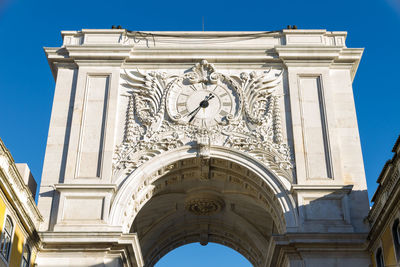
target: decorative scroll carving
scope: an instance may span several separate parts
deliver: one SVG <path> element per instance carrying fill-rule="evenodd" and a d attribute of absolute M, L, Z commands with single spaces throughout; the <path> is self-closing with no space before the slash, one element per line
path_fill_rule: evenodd
<path fill-rule="evenodd" d="M 222 146 L 244 152 L 252 156 L 267 166 L 278 175 L 292 181 L 292 157 L 288 146 L 283 141 L 279 104 L 280 96 L 275 93 L 275 88 L 282 80 L 282 71 L 269 70 L 260 74 L 253 72 L 249 73 L 242 73 L 238 76 L 229 76 L 218 73 L 213 65 L 204 60 L 182 75 L 171 75 L 155 72 L 143 73 L 139 71 L 126 71 L 121 75 L 124 81 L 122 85 L 128 88 L 129 98 L 125 127 L 125 134 L 123 143 L 116 148 L 114 159 L 114 175 L 119 176 L 121 172 L 129 173 L 151 158 L 166 151 L 187 145 L 197 148 L 199 157 L 206 159 L 210 158 L 210 147 L 215 146 Z M 230 119 L 209 127 L 198 126 L 170 117 L 165 108 L 170 89 L 176 82 L 182 82 L 182 79 L 187 79 L 192 83 L 198 83 L 211 84 L 229 81 L 238 97 L 239 104 L 235 113 L 235 119 Z"/>
<path fill-rule="evenodd" d="M 209 82 L 213 84 L 217 83 L 218 77 L 218 73 L 215 72 L 215 69 L 213 65 L 208 63 L 206 60 L 202 60 L 199 64 L 198 62 L 193 68 L 192 66 L 191 72 L 189 72 L 187 76 L 192 84 L 202 82 L 200 83 L 205 83 Z"/>
<path fill-rule="evenodd" d="M 245 73 L 241 73 L 240 76 L 232 76 L 239 84 L 243 91 L 244 107 L 245 114 L 248 120 L 252 123 L 259 125 L 263 123 L 268 119 L 267 115 L 268 111 L 267 107 L 268 105 L 268 98 L 274 90 L 277 85 L 281 82 L 282 72 L 277 76 L 273 75 L 265 75 L 271 73 L 271 68 L 270 70 L 263 73 L 264 74 L 259 75 L 255 72 L 251 72 L 250 74 Z"/>
<path fill-rule="evenodd" d="M 142 73 L 139 69 L 135 72 L 125 72 L 124 78 L 126 82 L 125 86 L 129 87 L 132 89 L 135 102 L 135 112 L 140 122 L 146 127 L 152 127 L 149 129 L 154 130 L 160 124 L 163 118 L 165 106 L 165 102 L 164 100 L 166 87 L 170 80 L 176 77 L 167 75 L 169 74 L 156 72 Z"/>

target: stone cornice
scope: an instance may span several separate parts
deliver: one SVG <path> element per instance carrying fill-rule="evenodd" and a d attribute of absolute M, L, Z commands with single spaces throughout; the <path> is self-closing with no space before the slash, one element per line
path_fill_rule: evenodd
<path fill-rule="evenodd" d="M 332 60 L 339 56 L 340 53 L 343 48 L 342 47 L 330 46 L 326 47 L 322 46 L 309 45 L 311 46 L 289 45 L 283 46 L 276 46 L 275 48 L 280 58 L 286 61 L 290 62 L 290 60 Z"/>
<path fill-rule="evenodd" d="M 121 247 L 127 250 L 128 254 L 124 255 L 130 260 L 132 264 L 137 263 L 133 266 L 143 266 L 143 259 L 137 234 L 136 233 L 124 234 L 120 232 L 89 232 L 72 232 L 38 232 L 41 239 L 41 251 L 52 251 L 63 250 L 65 246 L 71 251 L 75 250 L 71 246 L 81 245 L 86 246 L 86 250 L 95 251 L 110 250 L 110 247 L 115 248 Z M 82 248 L 78 248 L 79 251 Z"/>
<path fill-rule="evenodd" d="M 202 59 L 206 59 L 212 63 L 236 63 L 267 64 L 282 63 L 292 66 L 302 66 L 312 63 L 316 63 L 321 66 L 328 66 L 334 68 L 350 68 L 353 78 L 360 60 L 363 49 L 351 49 L 345 47 L 346 32 L 329 32 L 325 30 L 285 30 L 270 32 L 134 32 L 123 29 L 84 29 L 80 31 L 62 31 L 63 45 L 59 48 L 45 48 L 46 55 L 55 78 L 60 63 L 71 63 L 77 66 L 99 64 L 105 66 L 120 66 L 124 64 L 174 64 L 178 63 L 182 64 L 196 62 Z"/>
<path fill-rule="evenodd" d="M 271 63 L 269 64 L 283 63 L 289 67 L 303 67 L 309 65 L 315 66 L 315 64 L 335 68 L 350 68 L 353 79 L 360 61 L 363 49 L 352 49 L 340 47 L 330 47 L 312 46 L 308 47 L 300 46 L 276 46 L 275 48 L 257 47 L 231 47 L 228 51 L 224 48 L 209 48 L 205 47 L 188 48 L 184 50 L 178 47 L 142 48 L 137 48 L 117 45 L 107 46 L 103 45 L 99 46 L 66 46 L 60 49 L 54 48 L 44 48 L 54 76 L 56 75 L 58 67 L 62 67 L 61 63 L 65 64 L 86 65 L 97 64 L 95 65 L 116 66 L 143 63 L 154 63 L 163 64 L 179 63 L 181 64 L 197 62 L 204 58 L 208 59 L 212 63 L 248 63 L 257 64 Z"/>
<path fill-rule="evenodd" d="M 115 191 L 118 187 L 114 184 L 83 184 L 78 183 L 74 184 L 55 184 L 54 186 L 56 190 L 60 192 L 65 191 L 80 191 L 82 190 L 86 192 L 91 190 L 100 191 L 108 191 L 115 192 Z"/>
<path fill-rule="evenodd" d="M 367 233 L 326 233 L 314 234 L 310 235 L 310 233 L 291 233 L 286 235 L 273 236 L 273 240 L 275 241 L 276 245 L 301 244 L 306 245 L 310 248 L 320 249 L 323 250 L 325 246 L 326 248 L 337 245 L 338 243 L 343 244 L 347 244 L 349 247 L 353 245 L 355 249 L 360 250 L 365 249 L 359 244 L 366 245 L 366 239 Z"/>
<path fill-rule="evenodd" d="M 27 230 L 32 234 L 35 230 L 39 228 L 39 224 L 44 220 L 38 209 L 29 189 L 25 184 L 16 166 L 13 158 L 8 150 L 0 138 L 0 183 L 6 196 L 11 204 L 16 209 L 17 213 L 20 218 L 21 222 L 29 228 Z"/>
<path fill-rule="evenodd" d="M 66 232 L 39 232 L 39 236 L 40 236 L 43 243 L 47 243 L 56 244 L 60 243 L 64 244 L 69 243 L 87 243 L 91 242 L 98 243 L 110 243 L 117 242 L 123 236 L 122 232 L 93 232 L 89 235 L 85 232 Z M 131 235 L 136 235 L 134 234 L 128 234 Z"/>
<path fill-rule="evenodd" d="M 342 192 L 346 194 L 349 194 L 351 191 L 353 187 L 353 185 L 298 185 L 294 184 L 293 186 L 292 184 L 291 192 L 300 191 L 329 191 Z"/>
<path fill-rule="evenodd" d="M 323 234 L 309 233 L 294 233 L 292 234 L 287 234 L 272 237 L 274 249 L 274 255 L 273 260 L 270 266 L 281 266 L 284 261 L 285 255 L 295 256 L 301 259 L 301 252 L 316 252 L 322 255 L 333 251 L 337 252 L 354 253 L 365 253 L 367 245 L 366 239 L 367 233 L 333 233 L 331 234 L 327 233 Z"/>
<path fill-rule="evenodd" d="M 289 67 L 305 67 L 310 66 L 315 67 L 316 64 L 322 66 L 327 66 L 335 68 L 350 68 L 352 80 L 353 80 L 360 62 L 363 50 L 362 48 L 348 48 L 336 46 L 328 46 L 324 47 L 318 46 L 288 46 L 276 46 L 275 48 L 280 59 Z"/>
<path fill-rule="evenodd" d="M 124 60 L 128 57 L 130 52 L 133 48 L 131 46 L 111 45 L 89 45 L 81 46 L 73 45 L 69 45 L 64 47 L 68 52 L 69 57 L 76 59 L 93 59 L 102 60 L 100 59 L 109 60 Z"/>
<path fill-rule="evenodd" d="M 211 48 L 204 45 L 203 47 L 187 48 L 183 49 L 178 47 L 160 48 L 151 48 L 147 49 L 141 48 L 137 48 L 133 49 L 130 55 L 126 60 L 126 63 L 134 62 L 135 63 L 155 62 L 160 63 L 195 63 L 201 61 L 202 59 L 206 59 L 211 63 L 257 63 L 262 64 L 266 62 L 272 63 L 277 62 L 281 62 L 273 48 L 261 47 L 230 47 L 229 49 L 223 48 Z"/>

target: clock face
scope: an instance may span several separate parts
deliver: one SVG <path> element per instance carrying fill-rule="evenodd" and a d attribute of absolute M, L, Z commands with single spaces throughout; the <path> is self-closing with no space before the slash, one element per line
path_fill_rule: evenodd
<path fill-rule="evenodd" d="M 230 85 L 219 81 L 214 84 L 206 84 L 202 82 L 192 84 L 183 82 L 178 82 L 174 84 L 170 90 L 169 96 L 167 99 L 167 107 L 170 117 L 182 123 L 189 123 L 201 127 L 209 127 L 218 124 L 225 124 L 237 114 L 239 103 L 238 97 Z"/>

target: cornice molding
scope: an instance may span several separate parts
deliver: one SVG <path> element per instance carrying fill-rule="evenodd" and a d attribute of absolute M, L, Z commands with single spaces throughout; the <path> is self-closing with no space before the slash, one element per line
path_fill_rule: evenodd
<path fill-rule="evenodd" d="M 371 228 L 370 236 L 374 236 L 380 233 L 382 229 L 388 222 L 390 217 L 393 216 L 393 211 L 398 211 L 400 207 L 400 165 L 396 162 L 392 165 L 391 163 L 389 167 L 384 168 L 384 174 L 381 179 L 380 184 L 378 188 L 373 197 L 374 203 L 367 217 L 368 222 L 369 221 Z"/>
<path fill-rule="evenodd" d="M 117 242 L 124 235 L 128 235 L 121 232 L 91 232 L 91 235 L 88 235 L 86 231 L 78 232 L 75 231 L 71 232 L 62 231 L 64 232 L 51 232 L 45 231 L 47 232 L 40 232 L 38 233 L 43 243 L 81 243 L 94 242 L 98 243 L 113 242 Z M 131 235 L 136 235 L 134 234 L 128 234 Z"/>
<path fill-rule="evenodd" d="M 291 192 L 300 191 L 340 191 L 344 193 L 348 194 L 352 191 L 353 185 L 301 185 L 293 184 L 291 190 Z"/>
<path fill-rule="evenodd" d="M 208 59 L 210 63 L 227 64 L 235 63 L 242 64 L 248 63 L 249 64 L 284 64 L 288 67 L 315 67 L 315 66 L 347 69 L 351 69 L 352 79 L 354 77 L 360 61 L 363 49 L 354 49 L 335 46 L 308 46 L 280 45 L 273 47 L 257 46 L 223 48 L 219 47 L 190 47 L 182 49 L 182 47 L 165 47 L 147 48 L 130 46 L 114 45 L 70 45 L 60 48 L 44 48 L 54 77 L 56 78 L 58 67 L 78 68 L 78 66 L 103 66 L 118 67 L 131 64 L 187 64 L 199 61 L 204 58 Z"/>
<path fill-rule="evenodd" d="M 75 184 L 55 184 L 54 186 L 56 190 L 60 192 L 67 191 L 91 191 L 89 190 L 98 191 L 106 191 L 115 192 L 117 188 L 117 185 L 113 184 L 81 184 L 77 183 Z"/>
<path fill-rule="evenodd" d="M 320 46 L 310 45 L 306 46 L 302 45 L 303 46 L 297 45 L 283 45 L 279 46 L 275 46 L 275 50 L 281 59 L 286 61 L 293 60 L 324 60 L 328 59 L 332 60 L 340 55 L 338 54 L 342 51 L 343 47 L 329 46 Z"/>
<path fill-rule="evenodd" d="M 332 251 L 344 253 L 366 253 L 367 244 L 366 239 L 367 233 L 326 233 L 322 234 L 312 233 L 314 234 L 306 233 L 291 233 L 289 234 L 272 236 L 272 243 L 274 247 L 274 254 L 273 258 L 274 260 L 270 266 L 282 266 L 286 255 L 287 256 L 301 260 L 301 252 L 307 251 L 308 252 L 316 252 L 322 254 L 332 252 Z"/>
<path fill-rule="evenodd" d="M 98 59 L 96 60 L 103 59 L 116 59 L 125 60 L 129 55 L 134 46 L 110 45 L 99 45 L 68 45 L 64 47 L 68 53 L 69 57 L 76 59 Z"/>
<path fill-rule="evenodd" d="M 285 46 L 276 46 L 275 49 L 279 57 L 287 67 L 308 67 L 323 66 L 335 68 L 351 68 L 351 77 L 353 81 L 359 65 L 364 48 L 349 48 L 337 46 L 299 46 L 287 45 Z"/>
<path fill-rule="evenodd" d="M 324 244 L 328 247 L 337 245 L 339 243 L 346 244 L 349 246 L 355 246 L 354 248 L 358 250 L 363 250 L 366 248 L 360 247 L 360 244 L 366 245 L 366 239 L 367 233 L 322 233 L 310 235 L 310 233 L 287 233 L 289 234 L 273 236 L 273 240 L 275 241 L 277 245 L 285 245 L 299 243 L 306 246 L 310 248 L 313 247 L 316 249 L 325 249 L 320 245 Z"/>
<path fill-rule="evenodd" d="M 369 241 L 369 247 L 370 249 L 374 247 L 375 241 L 379 240 L 378 238 L 388 226 L 392 221 L 390 220 L 397 215 L 397 212 L 400 208 L 400 183 L 398 180 L 392 193 L 387 197 L 387 201 L 383 204 L 379 203 L 374 203 L 373 207 L 371 208 L 370 212 L 366 218 L 369 221 L 371 229 L 367 238 Z"/>
<path fill-rule="evenodd" d="M 24 224 L 28 226 L 31 234 L 37 229 L 39 229 L 39 225 L 44 220 L 38 209 L 29 189 L 25 184 L 16 166 L 13 158 L 8 150 L 0 138 L 0 183 L 4 191 L 7 196 L 9 202 L 13 205 L 17 212 L 20 217 L 20 219 Z"/>
<path fill-rule="evenodd" d="M 65 246 L 71 251 L 75 250 L 70 245 L 83 244 L 87 245 L 85 250 L 95 251 L 110 250 L 111 247 L 119 251 L 121 247 L 127 251 L 126 258 L 135 266 L 143 266 L 144 263 L 138 237 L 136 233 L 124 234 L 121 232 L 91 232 L 89 235 L 88 232 L 78 232 L 74 231 L 72 232 L 40 232 L 38 233 L 41 239 L 41 250 L 45 252 L 47 250 L 52 251 L 63 250 Z M 77 248 L 78 251 L 81 251 L 81 248 Z"/>
<path fill-rule="evenodd" d="M 212 63 L 242 63 L 265 64 L 283 63 L 289 66 L 311 66 L 309 63 L 338 68 L 351 68 L 352 77 L 354 77 L 363 49 L 353 49 L 345 47 L 346 32 L 329 32 L 325 30 L 284 30 L 272 32 L 133 32 L 122 29 L 84 29 L 80 31 L 62 31 L 63 45 L 59 48 L 44 48 L 54 76 L 56 76 L 58 67 L 55 63 L 68 62 L 78 65 L 94 66 L 93 62 L 107 66 L 120 66 L 125 63 L 148 64 L 193 63 L 205 58 Z"/>

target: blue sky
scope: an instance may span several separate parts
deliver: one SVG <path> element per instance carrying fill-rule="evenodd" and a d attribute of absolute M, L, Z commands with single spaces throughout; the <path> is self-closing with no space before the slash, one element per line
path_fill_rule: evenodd
<path fill-rule="evenodd" d="M 202 30 L 202 16 L 205 22 L 205 30 L 238 31 L 244 30 L 259 31 L 279 30 L 289 25 L 296 25 L 302 29 L 323 29 L 341 31 L 348 31 L 347 47 L 364 47 L 365 51 L 353 85 L 370 198 L 376 188 L 376 180 L 386 160 L 392 157 L 391 149 L 400 131 L 399 103 L 400 99 L 399 72 L 400 52 L 400 0 L 353 1 L 349 0 L 323 1 L 319 0 L 301 1 L 172 1 L 42 1 L 0 0 L 0 136 L 10 150 L 16 161 L 28 163 L 36 179 L 40 181 L 54 88 L 54 82 L 42 46 L 61 46 L 60 30 L 79 30 L 83 28 L 109 28 L 113 25 L 120 25 L 131 30 Z M 229 255 L 229 250 L 218 246 L 208 247 L 213 251 L 220 251 Z M 189 246 L 194 251 L 201 251 L 195 246 Z M 181 255 L 189 255 L 183 247 Z M 171 262 L 164 266 L 179 266 Z M 233 261 L 238 264 L 229 266 L 241 266 L 238 261 Z"/>

